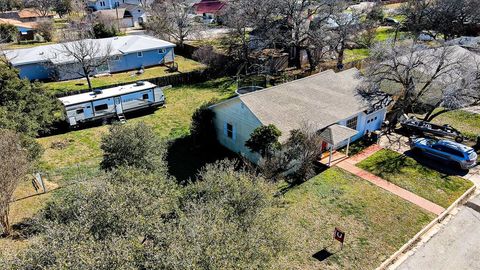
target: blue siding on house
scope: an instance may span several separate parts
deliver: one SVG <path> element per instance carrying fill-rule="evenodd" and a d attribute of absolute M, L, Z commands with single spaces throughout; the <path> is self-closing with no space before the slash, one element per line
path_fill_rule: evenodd
<path fill-rule="evenodd" d="M 166 55 L 174 49 L 172 48 L 167 48 L 164 53 L 160 54 L 158 50 L 154 50 L 146 51 L 142 52 L 143 56 L 139 58 L 137 52 L 120 56 L 120 59 L 116 61 L 110 61 L 110 72 L 118 72 L 130 70 L 138 69 L 142 67 L 148 67 L 163 64 L 163 60 Z"/>
<path fill-rule="evenodd" d="M 52 78 L 54 74 L 54 70 L 41 63 L 37 63 L 33 64 L 29 64 L 15 67 L 20 70 L 19 75 L 21 79 L 25 78 L 31 80 L 44 80 Z"/>
<path fill-rule="evenodd" d="M 165 56 L 170 53 L 174 54 L 173 48 L 165 48 L 163 53 L 159 53 L 158 49 L 154 50 L 144 51 L 142 52 L 143 56 L 142 57 L 138 57 L 137 53 L 133 53 L 124 55 L 119 55 L 119 60 L 116 61 L 112 60 L 109 62 L 109 66 L 110 72 L 119 72 L 138 69 L 142 67 L 149 67 L 163 64 Z M 31 80 L 44 80 L 51 79 L 55 72 L 54 68 L 49 68 L 44 65 L 46 64 L 38 63 L 32 63 L 34 64 L 20 65 L 15 67 L 20 70 L 20 78 L 27 78 Z M 58 78 L 61 80 L 63 78 Z"/>

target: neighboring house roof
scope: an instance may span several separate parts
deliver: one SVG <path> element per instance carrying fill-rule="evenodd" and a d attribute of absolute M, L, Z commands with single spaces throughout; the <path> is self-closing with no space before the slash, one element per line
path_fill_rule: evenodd
<path fill-rule="evenodd" d="M 36 23 L 32 23 L 22 22 L 17 20 L 11 19 L 4 19 L 0 18 L 0 24 L 10 24 L 15 26 L 18 27 L 30 29 L 35 29 L 37 25 Z"/>
<path fill-rule="evenodd" d="M 164 48 L 171 48 L 176 46 L 172 43 L 148 36 L 124 36 L 122 37 L 114 37 L 110 38 L 86 40 L 86 41 L 99 43 L 99 56 L 105 53 L 108 47 L 111 47 L 110 55 L 118 55 Z M 5 55 L 13 66 L 38 63 L 44 63 L 49 61 L 55 64 L 70 63 L 75 62 L 75 59 L 66 55 L 62 55 L 63 46 L 74 46 L 74 42 L 70 42 L 62 44 L 55 44 L 35 47 L 26 49 L 10 50 L 5 52 Z"/>
<path fill-rule="evenodd" d="M 216 13 L 220 11 L 226 5 L 224 2 L 216 0 L 203 0 L 199 3 L 194 4 L 195 9 L 197 14 L 210 13 Z"/>
<path fill-rule="evenodd" d="M 93 12 L 94 15 L 100 18 L 111 19 L 120 19 L 124 18 L 126 8 L 118 8 L 116 9 L 112 9 L 100 10 Z"/>
<path fill-rule="evenodd" d="M 264 125 L 274 124 L 282 133 L 280 140 L 285 141 L 288 137 L 291 131 L 300 128 L 306 124 L 318 130 L 321 130 L 331 125 L 348 118 L 368 109 L 368 105 L 362 102 L 361 98 L 357 94 L 357 88 L 361 81 L 358 70 L 354 68 L 342 72 L 336 73 L 332 70 L 328 70 L 308 77 L 237 97 L 241 100 L 258 119 Z"/>
<path fill-rule="evenodd" d="M 46 17 L 53 17 L 55 13 L 49 12 L 46 16 L 42 16 L 40 11 L 36 10 L 38 9 L 30 8 L 26 8 L 24 9 L 23 9 L 18 12 L 18 16 L 21 18 L 27 18 Z"/>

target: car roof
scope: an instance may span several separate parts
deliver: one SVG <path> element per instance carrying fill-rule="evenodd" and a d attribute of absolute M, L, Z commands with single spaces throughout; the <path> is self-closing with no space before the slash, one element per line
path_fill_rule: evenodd
<path fill-rule="evenodd" d="M 464 152 L 468 152 L 474 149 L 472 148 L 467 146 L 459 143 L 447 140 L 440 140 L 436 143 L 438 144 L 446 146 Z"/>

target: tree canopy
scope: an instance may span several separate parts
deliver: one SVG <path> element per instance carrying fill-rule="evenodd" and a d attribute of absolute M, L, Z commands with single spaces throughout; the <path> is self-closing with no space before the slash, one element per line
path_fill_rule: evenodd
<path fill-rule="evenodd" d="M 18 71 L 0 60 L 0 128 L 10 129 L 30 136 L 36 136 L 41 132 L 47 132 L 52 129 L 52 124 L 60 120 L 63 116 L 60 102 L 48 93 L 44 87 L 38 83 L 31 83 L 27 80 L 19 79 Z"/>
<path fill-rule="evenodd" d="M 105 177 L 65 191 L 57 200 L 51 202 L 35 223 L 39 239 L 24 252 L 2 263 L 9 269 L 62 269 L 67 266 L 71 269 L 250 269 L 263 269 L 271 267 L 281 250 L 285 252 L 286 240 L 281 232 L 280 222 L 273 210 L 278 206 L 273 187 L 262 179 L 243 171 L 235 171 L 231 163 L 222 162 L 206 167 L 195 182 L 186 187 L 178 186 L 163 173 L 154 173 L 128 168 L 119 168 Z"/>

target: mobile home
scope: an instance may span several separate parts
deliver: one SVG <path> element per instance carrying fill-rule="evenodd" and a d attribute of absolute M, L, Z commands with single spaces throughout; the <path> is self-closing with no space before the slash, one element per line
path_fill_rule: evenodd
<path fill-rule="evenodd" d="M 67 120 L 71 126 L 76 126 L 81 123 L 98 120 L 104 120 L 117 117 L 121 122 L 125 119 L 124 114 L 130 112 L 148 108 L 161 106 L 165 104 L 165 97 L 163 91 L 164 88 L 159 87 L 149 82 L 137 82 L 137 83 L 106 89 L 69 96 L 59 98 L 65 108 Z"/>

